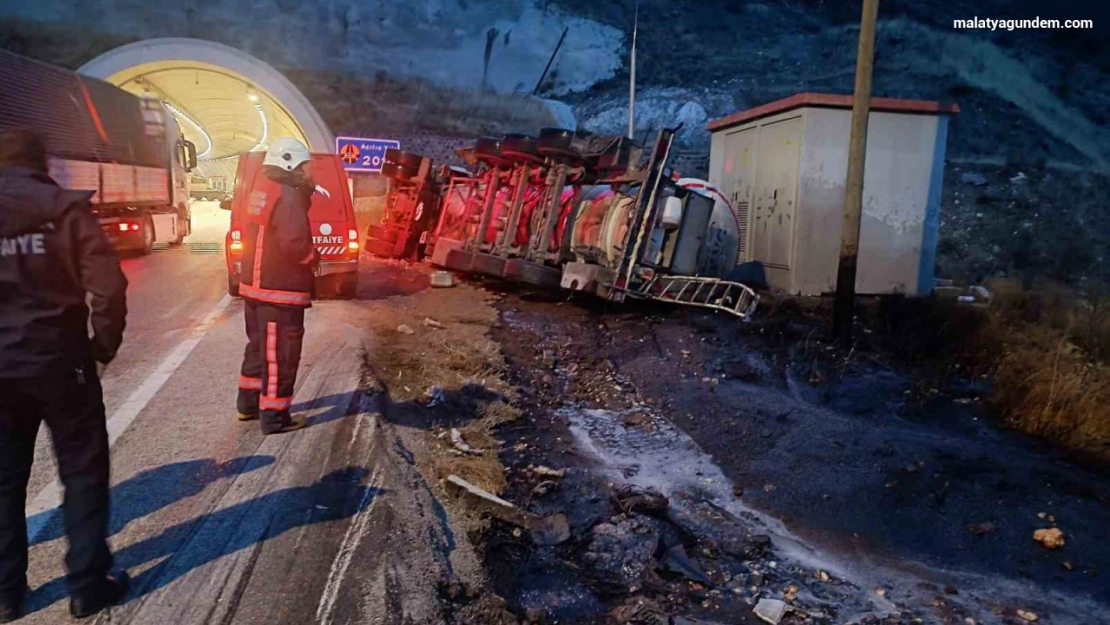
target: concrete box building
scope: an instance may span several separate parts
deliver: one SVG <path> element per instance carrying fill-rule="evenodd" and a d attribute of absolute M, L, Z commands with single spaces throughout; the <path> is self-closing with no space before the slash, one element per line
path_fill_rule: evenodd
<path fill-rule="evenodd" d="M 852 96 L 805 93 L 709 122 L 712 139 L 709 181 L 731 201 L 741 220 L 741 260 L 763 264 L 769 285 L 795 294 L 817 295 L 835 290 L 842 227 Z M 959 107 L 936 102 L 874 98 L 869 121 L 857 292 L 861 294 L 889 294 L 928 295 L 932 290 L 949 115 L 957 113 Z"/>

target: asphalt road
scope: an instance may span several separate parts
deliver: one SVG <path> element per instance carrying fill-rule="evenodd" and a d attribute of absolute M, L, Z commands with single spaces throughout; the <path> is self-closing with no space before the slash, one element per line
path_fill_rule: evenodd
<path fill-rule="evenodd" d="M 130 283 L 128 327 L 119 357 L 104 374 L 105 400 L 112 442 L 112 547 L 119 565 L 129 569 L 135 584 L 127 603 L 93 621 L 119 623 L 442 623 L 441 587 L 452 582 L 454 541 L 444 514 L 413 465 L 408 436 L 381 420 L 374 393 L 360 391 L 363 359 L 370 343 L 359 321 L 376 310 L 366 301 L 321 301 L 308 311 L 306 339 L 294 406 L 309 417 L 310 428 L 290 435 L 263 438 L 256 425 L 236 422 L 234 400 L 244 339 L 240 301 L 227 298 L 222 243 L 228 216 L 213 203 L 194 204 L 194 234 L 181 246 L 122 261 Z M 58 623 L 67 619 L 63 561 L 66 544 L 57 507 L 59 496 L 52 453 L 44 434 L 40 441 L 28 496 L 29 533 L 32 541 L 26 623 Z"/>

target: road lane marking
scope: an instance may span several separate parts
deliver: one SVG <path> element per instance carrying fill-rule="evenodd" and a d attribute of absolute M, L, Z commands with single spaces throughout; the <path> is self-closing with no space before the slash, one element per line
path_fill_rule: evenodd
<path fill-rule="evenodd" d="M 203 320 L 191 331 L 190 336 L 177 345 L 142 383 L 113 413 L 107 420 L 109 447 L 113 446 L 122 435 L 201 341 L 210 329 L 231 303 L 231 296 L 225 294 Z M 39 492 L 25 510 L 29 538 L 33 544 L 51 517 L 42 513 L 60 506 L 62 501 L 62 488 L 59 480 L 56 478 Z"/>

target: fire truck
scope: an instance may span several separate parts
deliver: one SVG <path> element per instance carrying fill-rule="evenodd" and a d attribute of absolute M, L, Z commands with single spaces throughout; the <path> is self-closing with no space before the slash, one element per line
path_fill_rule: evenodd
<path fill-rule="evenodd" d="M 159 100 L 137 97 L 108 83 L 0 50 L 0 80 L 6 87 L 0 90 L 0 130 L 28 128 L 40 131 L 45 137 L 49 158 L 49 173 L 63 188 L 95 191 L 91 201 L 102 228 L 117 249 L 149 253 L 156 243 L 180 244 L 191 231 L 188 172 L 196 167 L 196 150 L 192 143 L 184 139 L 174 117 Z"/>

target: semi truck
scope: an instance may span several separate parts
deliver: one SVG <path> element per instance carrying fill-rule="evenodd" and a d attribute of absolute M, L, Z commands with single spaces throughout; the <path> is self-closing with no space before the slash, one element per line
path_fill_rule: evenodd
<path fill-rule="evenodd" d="M 116 249 L 149 253 L 156 243 L 180 244 L 191 231 L 188 172 L 197 166 L 195 145 L 184 139 L 176 120 L 159 99 L 137 97 L 109 83 L 5 51 L 0 52 L 0 109 L 0 131 L 20 128 L 40 131 L 45 138 L 49 159 L 49 174 L 63 188 L 94 191 L 91 201 L 102 228 Z"/>

